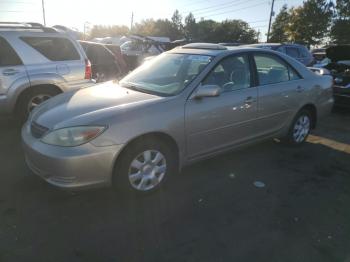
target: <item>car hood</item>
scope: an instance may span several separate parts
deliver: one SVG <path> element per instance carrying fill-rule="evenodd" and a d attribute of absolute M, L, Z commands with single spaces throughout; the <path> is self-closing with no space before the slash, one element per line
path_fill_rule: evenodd
<path fill-rule="evenodd" d="M 337 46 L 332 46 L 326 49 L 326 56 L 334 62 L 337 62 L 343 60 L 350 60 L 350 45 L 339 45 Z"/>
<path fill-rule="evenodd" d="M 116 111 L 122 111 L 139 106 L 148 104 L 155 101 L 162 99 L 162 97 L 131 90 L 120 86 L 118 84 L 111 82 L 97 85 L 88 88 L 84 88 L 74 92 L 69 92 L 61 94 L 47 101 L 36 109 L 35 109 L 30 118 L 30 121 L 35 121 L 36 123 L 51 129 L 62 128 L 62 127 L 78 125 L 86 125 L 92 123 L 99 124 L 98 121 L 111 115 L 116 114 Z"/>

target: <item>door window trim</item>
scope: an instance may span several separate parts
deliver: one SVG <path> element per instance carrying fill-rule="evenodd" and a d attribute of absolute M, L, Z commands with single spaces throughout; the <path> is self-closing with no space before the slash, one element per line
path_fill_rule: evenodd
<path fill-rule="evenodd" d="M 278 55 L 269 53 L 270 52 L 258 51 L 252 51 L 250 54 L 252 58 L 252 60 L 254 67 L 254 71 L 255 79 L 257 86 L 264 86 L 278 84 L 287 82 L 298 81 L 304 79 L 298 71 L 284 58 Z M 254 56 L 259 54 L 262 55 L 269 56 L 273 58 L 277 57 L 277 60 L 287 67 L 289 80 L 287 81 L 275 83 L 263 85 L 261 85 L 259 80 L 257 67 L 255 61 Z M 291 80 L 290 77 L 290 70 L 292 70 L 298 75 L 299 79 Z"/>
<path fill-rule="evenodd" d="M 217 67 L 222 61 L 229 58 L 243 56 L 241 57 L 246 56 L 247 58 L 248 63 L 250 72 L 250 86 L 246 88 L 250 88 L 255 87 L 255 82 L 254 78 L 255 72 L 253 74 L 253 71 L 250 55 L 251 52 L 247 51 L 244 52 L 238 53 L 234 53 L 223 57 L 218 61 L 215 64 L 205 76 L 200 80 L 199 85 L 193 90 L 195 91 L 201 84 Z M 232 90 L 228 92 L 243 90 L 241 89 L 236 89 L 238 90 Z M 245 88 L 244 88 L 242 89 L 247 89 Z"/>
<path fill-rule="evenodd" d="M 16 61 L 17 59 L 19 63 L 11 65 L 1 65 L 0 63 L 0 68 L 3 67 L 7 67 L 22 66 L 24 65 L 23 61 L 16 51 L 7 39 L 2 36 L 0 36 L 0 41 L 2 41 L 6 44 L 7 44 L 11 51 L 16 57 Z"/>

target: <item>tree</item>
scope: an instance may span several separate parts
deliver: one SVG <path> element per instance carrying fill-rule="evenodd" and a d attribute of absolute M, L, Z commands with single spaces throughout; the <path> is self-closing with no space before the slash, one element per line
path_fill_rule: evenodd
<path fill-rule="evenodd" d="M 289 11 L 288 10 L 287 5 L 283 5 L 283 6 L 278 14 L 275 19 L 275 20 L 272 25 L 272 29 L 270 39 L 267 40 L 270 42 L 275 42 L 280 43 L 287 42 L 288 38 L 287 29 L 290 17 Z"/>
<path fill-rule="evenodd" d="M 213 37 L 214 42 L 229 42 L 246 43 L 248 44 L 257 42 L 258 35 L 256 31 L 250 27 L 248 23 L 244 21 L 240 20 L 226 20 L 216 25 L 215 30 L 215 34 L 214 39 Z"/>
<path fill-rule="evenodd" d="M 185 18 L 184 30 L 184 34 L 187 39 L 192 40 L 196 39 L 197 35 L 197 25 L 196 20 L 191 12 Z"/>
<path fill-rule="evenodd" d="M 130 32 L 129 31 L 128 27 L 124 26 L 120 26 L 116 25 L 110 26 L 98 25 L 94 25 L 90 32 L 90 38 L 102 37 L 113 36 L 121 36 L 126 35 Z"/>
<path fill-rule="evenodd" d="M 331 38 L 335 44 L 349 44 L 350 42 L 350 2 L 347 0 L 337 0 L 336 3 L 336 11 L 331 32 Z"/>
<path fill-rule="evenodd" d="M 302 6 L 296 8 L 292 8 L 290 14 L 289 23 L 287 27 L 287 33 L 289 40 L 294 42 L 298 42 L 310 45 L 320 44 L 328 35 L 327 34 L 329 31 L 332 15 L 332 4 L 324 0 L 306 0 Z"/>
<path fill-rule="evenodd" d="M 148 19 L 142 21 L 134 26 L 133 32 L 145 36 L 166 36 L 170 38 L 171 40 L 175 40 L 183 37 L 183 35 L 174 24 L 173 22 L 167 19 L 160 19 L 156 20 L 152 19 Z"/>

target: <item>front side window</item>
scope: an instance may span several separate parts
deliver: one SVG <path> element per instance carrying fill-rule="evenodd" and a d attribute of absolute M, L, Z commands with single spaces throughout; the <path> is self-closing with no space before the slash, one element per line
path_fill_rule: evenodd
<path fill-rule="evenodd" d="M 273 57 L 272 55 L 256 54 L 254 57 L 258 73 L 258 76 L 260 85 L 265 85 L 278 83 L 282 82 L 289 81 L 289 76 L 288 67 L 277 58 Z"/>
<path fill-rule="evenodd" d="M 221 61 L 209 74 L 202 83 L 202 85 L 217 85 L 221 87 L 223 92 L 237 90 L 250 87 L 251 85 L 251 78 L 249 62 L 248 58 L 245 54 L 241 56 L 235 56 L 226 58 Z"/>
<path fill-rule="evenodd" d="M 174 95 L 182 91 L 211 61 L 212 57 L 211 56 L 203 55 L 164 53 L 151 60 L 147 61 L 131 73 L 121 80 L 120 84 L 125 87 L 138 90 L 142 92 L 152 93 L 169 96 L 170 95 Z"/>
<path fill-rule="evenodd" d="M 10 45 L 4 38 L 0 37 L 0 66 L 11 66 L 22 65 L 22 61 L 21 60 L 15 51 Z"/>
<path fill-rule="evenodd" d="M 65 38 L 57 37 L 20 37 L 24 42 L 33 48 L 48 59 L 52 61 L 80 60 L 80 56 L 76 49 L 70 40 Z"/>

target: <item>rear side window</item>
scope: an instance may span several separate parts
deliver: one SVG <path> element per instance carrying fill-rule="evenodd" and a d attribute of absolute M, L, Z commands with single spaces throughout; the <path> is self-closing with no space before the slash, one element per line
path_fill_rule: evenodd
<path fill-rule="evenodd" d="M 278 59 L 278 58 L 271 55 L 258 54 L 254 56 L 257 69 L 258 73 L 259 81 L 260 85 L 265 85 L 278 83 L 282 82 L 289 81 L 289 76 L 288 67 Z"/>
<path fill-rule="evenodd" d="M 305 58 L 310 56 L 310 54 L 308 50 L 304 47 L 303 47 L 299 49 L 301 56 L 301 57 Z"/>
<path fill-rule="evenodd" d="M 0 37 L 0 66 L 11 66 L 22 65 L 22 61 L 21 60 L 15 51 L 10 45 L 4 38 Z"/>
<path fill-rule="evenodd" d="M 258 74 L 259 84 L 262 85 L 274 84 L 289 81 L 301 79 L 301 78 L 297 71 L 293 68 L 274 55 L 260 54 L 256 54 L 254 57 Z"/>
<path fill-rule="evenodd" d="M 55 37 L 20 37 L 24 42 L 33 48 L 48 59 L 52 61 L 80 60 L 80 56 L 76 49 L 71 41 L 65 38 Z"/>
<path fill-rule="evenodd" d="M 298 48 L 290 47 L 286 47 L 286 54 L 294 58 L 298 58 L 299 57 L 299 53 Z"/>

